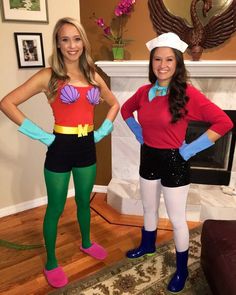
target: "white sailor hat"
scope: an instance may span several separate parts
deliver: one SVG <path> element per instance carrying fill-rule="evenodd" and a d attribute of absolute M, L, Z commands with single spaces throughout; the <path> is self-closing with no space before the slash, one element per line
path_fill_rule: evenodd
<path fill-rule="evenodd" d="M 170 32 L 166 33 L 164 33 L 153 39 L 147 42 L 146 45 L 149 51 L 157 47 L 168 47 L 176 49 L 184 53 L 188 46 L 188 44 L 181 40 L 177 34 Z"/>

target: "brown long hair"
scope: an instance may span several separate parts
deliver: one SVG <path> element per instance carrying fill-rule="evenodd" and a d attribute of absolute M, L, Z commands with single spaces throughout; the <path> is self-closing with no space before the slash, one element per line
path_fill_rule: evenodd
<path fill-rule="evenodd" d="M 187 111 L 185 107 L 187 102 L 188 102 L 189 98 L 186 94 L 187 83 L 188 77 L 187 71 L 184 63 L 183 54 L 178 50 L 172 48 L 175 55 L 176 61 L 176 69 L 174 75 L 173 75 L 168 87 L 169 93 L 168 99 L 169 105 L 169 110 L 172 116 L 171 123 L 175 123 L 186 115 Z M 157 78 L 153 71 L 152 62 L 154 54 L 156 48 L 153 48 L 150 54 L 149 65 L 149 81 L 153 84 L 156 82 Z"/>
<path fill-rule="evenodd" d="M 69 80 L 69 76 L 67 75 L 64 60 L 60 48 L 58 48 L 58 33 L 61 28 L 64 24 L 70 24 L 75 26 L 79 32 L 84 46 L 82 55 L 80 57 L 78 65 L 89 84 L 96 86 L 99 84 L 95 80 L 94 75 L 95 77 L 95 65 L 92 59 L 91 54 L 91 48 L 85 31 L 83 27 L 80 22 L 75 19 L 69 17 L 65 17 L 58 20 L 54 28 L 53 32 L 52 43 L 53 47 L 52 54 L 50 57 L 49 62 L 52 69 L 52 73 L 51 78 L 49 82 L 49 87 L 48 98 L 49 102 L 53 101 L 58 88 L 58 80 L 65 82 Z"/>

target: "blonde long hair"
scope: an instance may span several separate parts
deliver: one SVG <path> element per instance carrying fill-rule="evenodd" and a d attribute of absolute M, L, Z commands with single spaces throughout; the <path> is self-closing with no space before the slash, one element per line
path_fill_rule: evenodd
<path fill-rule="evenodd" d="M 58 80 L 65 82 L 69 80 L 69 76 L 67 75 L 64 60 L 60 48 L 58 48 L 58 33 L 61 28 L 64 24 L 70 24 L 75 26 L 79 32 L 84 46 L 82 54 L 80 57 L 78 65 L 89 84 L 96 86 L 99 84 L 95 80 L 95 65 L 91 56 L 91 47 L 84 29 L 80 22 L 75 19 L 69 17 L 65 17 L 58 20 L 54 28 L 53 34 L 53 38 L 52 42 L 53 46 L 52 55 L 50 56 L 49 63 L 52 69 L 52 74 L 49 83 L 49 87 L 48 98 L 49 102 L 53 101 L 57 92 L 58 86 Z"/>

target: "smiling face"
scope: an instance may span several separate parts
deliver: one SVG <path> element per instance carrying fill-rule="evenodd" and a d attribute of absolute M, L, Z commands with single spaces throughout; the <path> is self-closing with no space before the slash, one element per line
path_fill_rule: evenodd
<path fill-rule="evenodd" d="M 83 51 L 83 43 L 79 32 L 75 26 L 71 24 L 70 24 L 65 23 L 60 29 L 57 36 L 58 43 L 57 45 L 61 52 L 66 63 L 71 63 L 79 60 L 79 58 L 81 55 Z"/>
<path fill-rule="evenodd" d="M 176 65 L 177 63 L 175 54 L 172 48 L 166 47 L 158 47 L 160 48 L 156 48 L 152 59 L 152 68 L 154 73 L 157 78 L 158 82 L 160 86 L 168 86 L 168 85 L 172 78 L 176 70 Z"/>

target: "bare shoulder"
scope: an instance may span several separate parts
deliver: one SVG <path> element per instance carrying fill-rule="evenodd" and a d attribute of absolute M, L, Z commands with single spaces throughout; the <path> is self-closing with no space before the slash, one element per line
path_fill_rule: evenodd
<path fill-rule="evenodd" d="M 50 68 L 46 68 L 42 69 L 37 72 L 21 85 L 16 89 L 20 89 L 23 93 L 29 92 L 31 95 L 35 95 L 34 94 L 47 91 L 49 82 L 51 77 L 52 71 Z"/>
<path fill-rule="evenodd" d="M 106 86 L 106 84 L 103 78 L 96 72 L 95 73 L 95 80 L 99 85 L 101 87 Z"/>
<path fill-rule="evenodd" d="M 42 75 L 46 76 L 51 77 L 52 71 L 53 70 L 49 67 L 41 69 L 38 73 L 40 73 Z"/>
<path fill-rule="evenodd" d="M 43 89 L 46 90 L 52 74 L 52 69 L 50 68 L 46 68 L 42 69 L 35 74 L 32 78 L 36 79 L 37 80 L 41 83 Z"/>
<path fill-rule="evenodd" d="M 96 81 L 97 83 L 98 81 L 98 83 L 102 81 L 103 83 L 103 81 L 102 77 L 97 73 L 99 72 L 95 72 L 95 76 L 94 77 Z"/>

